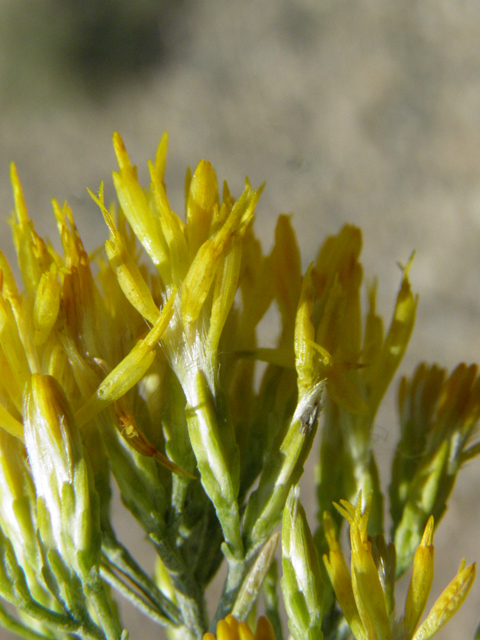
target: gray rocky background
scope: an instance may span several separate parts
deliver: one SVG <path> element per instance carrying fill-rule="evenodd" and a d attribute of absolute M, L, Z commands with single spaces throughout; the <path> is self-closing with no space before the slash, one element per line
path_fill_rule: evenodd
<path fill-rule="evenodd" d="M 16 161 L 36 229 L 53 238 L 55 233 L 49 198 L 68 199 L 88 248 L 94 248 L 107 237 L 99 211 L 86 194 L 86 185 L 95 190 L 102 179 L 110 185 L 110 171 L 116 167 L 110 135 L 118 129 L 145 179 L 147 158 L 153 158 L 162 131 L 171 133 L 167 179 L 172 206 L 182 211 L 184 170 L 202 158 L 209 159 L 238 195 L 246 173 L 254 185 L 267 181 L 258 209 L 257 230 L 270 247 L 277 214 L 292 211 L 305 266 L 311 261 L 323 237 L 351 221 L 364 229 L 364 264 L 367 277 L 380 276 L 380 309 L 389 317 L 400 278 L 397 262 L 406 262 L 413 248 L 417 253 L 410 277 L 420 297 L 417 325 L 402 371 L 407 373 L 421 359 L 451 368 L 461 361 L 480 362 L 480 251 L 480 3 L 476 0 L 276 0 L 267 2 L 215 0 L 135 0 L 2 0 L 0 7 L 0 195 L 3 221 L 10 213 L 9 161 Z M 437 570 L 432 593 L 437 596 L 455 572 L 460 558 L 480 559 L 479 461 L 464 470 L 436 539 Z M 480 617 L 478 582 L 461 612 L 437 637 L 445 639 L 471 638 Z M 385 471 L 396 436 L 396 418 L 392 391 L 378 420 L 375 443 Z M 158 629 L 126 607 L 125 616 L 133 640 L 159 638 Z M 128 518 L 118 522 L 123 539 L 139 535 Z M 1 248 L 10 252 L 9 226 L 2 224 Z"/>

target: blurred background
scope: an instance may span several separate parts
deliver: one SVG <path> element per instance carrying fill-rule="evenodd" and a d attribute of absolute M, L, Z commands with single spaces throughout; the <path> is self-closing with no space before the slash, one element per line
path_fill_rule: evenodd
<path fill-rule="evenodd" d="M 40 234 L 56 238 L 49 198 L 69 201 L 87 247 L 92 250 L 107 238 L 102 216 L 85 191 L 87 186 L 95 191 L 104 179 L 113 198 L 110 173 L 116 166 L 110 135 L 119 130 L 142 177 L 146 180 L 146 159 L 153 158 L 162 132 L 168 129 L 171 143 L 166 179 L 173 208 L 183 212 L 183 187 L 186 165 L 194 167 L 201 158 L 210 160 L 238 197 L 247 173 L 254 186 L 267 181 L 257 212 L 257 231 L 270 248 L 277 214 L 291 211 L 306 267 L 326 234 L 336 233 L 346 221 L 363 227 L 365 277 L 379 276 L 379 307 L 389 320 L 401 274 L 397 262 L 406 263 L 413 249 L 418 251 L 410 274 L 414 290 L 420 293 L 417 325 L 401 371 L 408 374 L 420 359 L 451 368 L 461 361 L 480 362 L 480 3 L 473 0 L 272 0 L 268 2 L 213 0 L 2 0 L 0 7 L 0 195 L 3 221 L 12 209 L 8 162 L 16 161 L 30 213 Z M 480 464 L 477 459 L 461 473 L 449 510 L 436 535 L 437 571 L 432 592 L 435 598 L 454 574 L 462 555 L 469 561 L 480 559 Z M 395 384 L 379 417 L 375 441 L 383 470 L 388 472 L 389 456 L 396 438 Z M 479 620 L 480 580 L 461 611 L 438 638 L 471 638 Z M 133 640 L 159 638 L 158 629 L 125 606 L 124 616 Z M 140 537 L 130 519 L 118 520 L 122 539 Z M 8 225 L 3 225 L 1 248 L 12 256 Z M 305 500 L 313 493 L 305 486 Z"/>

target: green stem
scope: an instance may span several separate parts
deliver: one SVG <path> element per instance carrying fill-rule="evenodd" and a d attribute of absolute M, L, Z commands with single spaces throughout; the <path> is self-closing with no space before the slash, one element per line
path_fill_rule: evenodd
<path fill-rule="evenodd" d="M 112 572 L 112 567 L 119 573 L 134 584 L 141 593 L 144 598 L 152 603 L 158 612 L 155 614 L 170 620 L 169 624 L 177 625 L 180 624 L 181 616 L 177 606 L 168 598 L 164 595 L 155 583 L 143 570 L 133 558 L 125 547 L 117 540 L 112 532 L 104 533 L 104 538 L 102 546 L 104 558 L 104 567 L 107 563 L 110 572 Z M 125 584 L 125 588 L 130 588 Z"/>
<path fill-rule="evenodd" d="M 264 582 L 263 589 L 265 608 L 265 612 L 274 629 L 276 640 L 283 640 L 283 630 L 279 611 L 278 584 L 278 565 L 276 560 L 274 560 L 271 565 Z"/>
<path fill-rule="evenodd" d="M 216 511 L 229 551 L 238 558 L 243 557 L 244 553 L 240 525 L 240 518 L 238 502 L 239 476 L 239 451 L 235 441 L 233 425 L 229 415 L 226 403 L 222 401 L 222 393 L 219 388 L 214 396 L 203 371 L 198 371 L 194 380 L 184 386 L 188 404 L 186 414 L 190 440 L 197 462 L 202 484 Z"/>
<path fill-rule="evenodd" d="M 175 627 L 171 619 L 161 614 L 157 609 L 153 607 L 143 598 L 131 590 L 115 573 L 107 564 L 102 564 L 101 569 L 101 574 L 105 581 L 109 583 L 113 587 L 122 595 L 132 603 L 132 605 L 151 619 L 156 623 L 165 627 Z"/>
<path fill-rule="evenodd" d="M 166 537 L 157 536 L 153 533 L 150 533 L 150 537 L 171 579 L 176 592 L 177 601 L 182 615 L 182 622 L 195 637 L 202 638 L 207 625 L 207 616 L 203 592 L 175 548 L 174 549 Z"/>
<path fill-rule="evenodd" d="M 37 620 L 65 633 L 81 633 L 82 638 L 86 640 L 105 640 L 105 636 L 102 630 L 90 619 L 83 615 L 78 618 L 68 615 L 61 614 L 50 610 L 31 599 L 21 607 L 23 611 Z"/>
<path fill-rule="evenodd" d="M 261 554 L 266 551 L 268 556 L 267 545 L 270 551 L 272 546 L 276 547 L 278 540 L 278 534 L 273 534 L 271 542 L 270 539 L 264 547 L 261 543 L 250 549 L 247 556 L 243 559 L 239 560 L 225 553 L 229 564 L 227 576 L 219 603 L 209 630 L 214 630 L 218 621 L 224 618 L 231 612 L 238 603 L 240 606 L 239 595 L 251 568 L 261 558 Z M 261 582 L 256 586 L 261 589 Z M 270 565 L 271 559 L 266 562 Z M 250 591 L 253 585 L 247 589 Z M 263 577 L 260 581 L 263 582 Z"/>
<path fill-rule="evenodd" d="M 310 451 L 316 431 L 317 423 L 316 404 L 306 406 L 311 413 L 303 415 L 296 417 L 303 405 L 299 404 L 285 436 L 278 450 L 271 453 L 260 478 L 259 485 L 250 497 L 244 517 L 244 525 L 247 554 L 251 557 L 253 550 L 257 550 L 267 539 L 280 521 L 289 491 L 291 486 L 297 482 L 303 472 L 303 465 Z M 303 421 L 310 421 L 311 415 L 313 421 L 308 430 L 303 427 Z"/>
<path fill-rule="evenodd" d="M 227 576 L 219 603 L 211 624 L 209 629 L 214 630 L 218 621 L 222 619 L 232 611 L 239 595 L 240 590 L 250 569 L 256 560 L 260 552 L 263 545 L 260 541 L 259 543 L 250 549 L 247 556 L 240 560 L 226 554 L 229 566 Z"/>
<path fill-rule="evenodd" d="M 7 630 L 21 637 L 25 640 L 48 640 L 49 636 L 44 635 L 32 629 L 6 612 L 4 608 L 0 606 L 0 625 Z"/>
<path fill-rule="evenodd" d="M 112 610 L 102 581 L 98 575 L 89 583 L 84 583 L 84 590 L 87 597 L 92 603 L 98 618 L 99 622 L 105 633 L 107 640 L 120 640 L 122 632 L 116 617 Z"/>
<path fill-rule="evenodd" d="M 242 584 L 248 572 L 248 566 L 246 561 L 240 561 L 230 558 L 227 576 L 224 585 L 221 597 L 209 629 L 214 633 L 218 621 L 222 619 L 231 612 Z"/>

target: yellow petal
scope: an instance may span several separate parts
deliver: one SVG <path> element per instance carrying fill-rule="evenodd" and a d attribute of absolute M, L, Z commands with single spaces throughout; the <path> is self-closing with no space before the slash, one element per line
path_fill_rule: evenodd
<path fill-rule="evenodd" d="M 161 232 L 158 221 L 154 216 L 149 206 L 147 196 L 138 182 L 136 171 L 132 166 L 120 135 L 115 133 L 113 139 L 115 151 L 120 169 L 120 173 L 113 173 L 113 178 L 120 205 L 136 235 L 164 279 L 165 273 L 168 269 L 168 254 L 166 244 Z"/>
<path fill-rule="evenodd" d="M 210 240 L 204 243 L 199 249 L 183 283 L 182 287 L 181 304 L 181 313 L 183 325 L 186 326 L 194 321 L 198 318 L 211 287 L 216 274 L 216 271 L 221 254 L 221 248 L 217 246 Z"/>
<path fill-rule="evenodd" d="M 312 266 L 310 266 L 307 271 L 303 279 L 302 287 L 296 315 L 295 324 L 294 349 L 295 349 L 295 364 L 297 372 L 299 392 L 302 394 L 317 382 L 317 372 L 315 366 L 315 352 L 312 346 L 314 342 L 314 330 L 312 319 L 313 308 L 315 292 L 312 280 Z"/>
<path fill-rule="evenodd" d="M 416 551 L 413 564 L 412 577 L 410 583 L 405 606 L 404 626 L 406 635 L 409 638 L 413 635 L 427 602 L 430 592 L 433 579 L 434 567 L 434 548 L 432 544 L 434 523 L 432 515 L 428 521 L 420 544 Z"/>
<path fill-rule="evenodd" d="M 97 391 L 77 413 L 76 418 L 79 425 L 84 424 L 109 405 L 127 393 L 143 376 L 151 365 L 155 357 L 154 348 L 168 325 L 173 313 L 173 307 L 176 291 L 174 291 L 164 307 L 157 321 L 145 338 L 137 343 L 130 352 L 107 376 L 100 385 Z"/>
<path fill-rule="evenodd" d="M 367 529 L 368 521 L 371 505 L 371 496 L 368 501 L 362 514 L 362 493 L 360 492 L 356 507 L 345 500 L 341 500 L 341 505 L 333 503 L 337 510 L 346 518 L 350 525 L 351 557 L 351 567 L 353 592 L 359 615 L 366 629 L 366 637 L 370 638 L 370 633 L 376 632 L 378 638 L 388 640 L 391 636 L 390 624 L 385 596 L 371 551 L 371 544 L 368 540 Z"/>
<path fill-rule="evenodd" d="M 225 223 L 211 240 L 207 240 L 199 249 L 192 263 L 183 283 L 181 301 L 181 314 L 184 327 L 193 322 L 198 318 L 210 290 L 218 268 L 221 257 L 226 251 L 233 234 L 242 232 L 243 225 L 247 223 L 253 214 L 254 208 L 260 194 L 260 190 L 253 191 L 247 188 L 237 202 Z"/>
<path fill-rule="evenodd" d="M 333 522 L 329 514 L 325 512 L 323 517 L 325 534 L 330 550 L 328 556 L 324 554 L 323 559 L 339 605 L 352 632 L 357 639 L 361 639 L 365 638 L 365 628 L 359 614 L 353 591 L 352 581 L 345 558 L 336 537 Z"/>
<path fill-rule="evenodd" d="M 35 332 L 34 338 L 35 344 L 40 345 L 46 341 L 56 321 L 60 307 L 60 293 L 61 287 L 57 277 L 56 268 L 42 274 L 36 293 L 33 309 L 33 317 Z"/>
<path fill-rule="evenodd" d="M 164 186 L 156 174 L 152 164 L 149 162 L 150 173 L 152 181 L 152 188 L 156 206 L 158 210 L 159 218 L 162 231 L 168 246 L 169 254 L 169 265 L 172 276 L 172 283 L 178 286 L 185 276 L 188 270 L 189 256 L 186 234 L 186 224 L 171 210 Z"/>
<path fill-rule="evenodd" d="M 315 267 L 326 289 L 330 288 L 334 278 L 339 277 L 340 282 L 349 282 L 352 278 L 352 274 L 357 270 L 358 260 L 362 246 L 362 237 L 360 229 L 351 225 L 345 225 L 337 235 L 328 237 L 324 243 L 319 253 Z"/>
<path fill-rule="evenodd" d="M 239 622 L 236 617 L 231 614 L 228 614 L 225 619 L 225 620 L 229 626 L 229 627 L 235 631 L 238 629 L 240 623 Z"/>
<path fill-rule="evenodd" d="M 355 577 L 353 584 L 355 599 L 361 615 L 362 611 L 366 611 L 368 617 L 376 632 L 378 638 L 388 640 L 391 636 L 390 626 L 385 597 L 374 560 L 371 553 L 370 543 L 364 543 L 361 530 L 358 521 L 351 525 L 350 533 L 352 550 L 351 564 L 353 573 Z"/>
<path fill-rule="evenodd" d="M 238 634 L 239 640 L 256 640 L 254 635 L 249 626 L 246 622 L 241 622 L 239 625 L 238 630 Z"/>
<path fill-rule="evenodd" d="M 382 347 L 384 341 L 383 322 L 381 317 L 376 314 L 376 300 L 377 282 L 376 281 L 369 287 L 368 292 L 369 307 L 365 322 L 365 329 L 363 345 L 363 355 L 362 359 L 367 365 L 362 372 L 365 379 L 370 380 L 370 374 L 374 368 L 371 365 L 377 361 L 380 355 Z"/>
<path fill-rule="evenodd" d="M 220 263 L 216 278 L 213 294 L 213 300 L 208 337 L 208 341 L 212 352 L 216 352 L 225 322 L 233 304 L 238 285 L 241 264 L 242 250 L 241 238 L 233 237 L 228 252 Z"/>
<path fill-rule="evenodd" d="M 23 424 L 14 418 L 8 410 L 0 403 L 0 426 L 6 431 L 17 438 L 23 441 L 24 440 L 23 431 Z"/>
<path fill-rule="evenodd" d="M 239 637 L 238 632 L 238 628 L 231 623 L 229 624 L 230 621 L 226 620 L 220 620 L 217 624 L 216 634 L 217 640 L 238 640 Z"/>
<path fill-rule="evenodd" d="M 187 202 L 187 222 L 188 240 L 190 255 L 193 258 L 202 244 L 208 239 L 215 206 L 218 200 L 218 187 L 216 175 L 211 165 L 208 161 L 200 161 L 191 180 Z"/>
<path fill-rule="evenodd" d="M 45 243 L 41 237 L 36 233 L 32 222 L 29 218 L 21 184 L 14 164 L 12 162 L 11 167 L 11 179 L 13 190 L 15 206 L 15 210 L 17 221 L 12 220 L 13 239 L 18 257 L 18 262 L 26 290 L 30 293 L 34 293 L 40 279 L 42 273 L 48 269 L 52 260 Z"/>
<path fill-rule="evenodd" d="M 372 388 L 369 403 L 372 414 L 375 414 L 379 404 L 406 350 L 414 324 L 418 297 L 413 294 L 408 277 L 409 270 L 413 260 L 413 255 L 403 272 L 402 283 L 398 294 L 393 318 L 387 335 L 377 362 L 372 367 Z"/>
<path fill-rule="evenodd" d="M 18 292 L 15 280 L 12 271 L 8 262 L 4 254 L 0 250 L 0 262 L 1 284 L 0 290 L 3 291 L 6 297 L 18 296 Z"/>
<path fill-rule="evenodd" d="M 6 383 L 11 391 L 10 396 L 14 400 L 22 396 L 25 385 L 30 378 L 30 369 L 23 345 L 20 338 L 17 324 L 10 305 L 8 301 L 0 294 L 0 344 L 12 377 Z M 16 390 L 12 389 L 12 385 L 16 387 Z M 21 404 L 17 409 L 21 410 Z"/>
<path fill-rule="evenodd" d="M 344 409 L 354 414 L 363 415 L 369 414 L 369 408 L 367 404 L 361 397 L 358 392 L 354 383 L 349 380 L 340 367 L 334 367 L 329 370 L 328 375 L 327 390 L 329 394 L 338 405 Z"/>
<path fill-rule="evenodd" d="M 412 640 L 428 640 L 438 632 L 458 610 L 466 598 L 475 578 L 476 565 L 472 564 L 463 569 L 464 562 L 463 560 L 459 572 L 442 593 L 433 606 L 425 620 L 415 634 Z"/>
<path fill-rule="evenodd" d="M 275 636 L 273 628 L 269 620 L 265 616 L 261 616 L 257 622 L 255 636 L 255 640 L 275 640 Z"/>
<path fill-rule="evenodd" d="M 168 147 L 168 132 L 163 132 L 160 142 L 157 148 L 156 156 L 155 161 L 155 170 L 159 180 L 164 183 L 165 172 Z"/>
<path fill-rule="evenodd" d="M 302 279 L 301 274 L 301 262 L 300 253 L 294 231 L 291 225 L 289 216 L 281 215 L 278 219 L 275 231 L 275 243 L 272 255 L 273 267 L 276 289 L 276 296 L 284 327 L 290 323 L 293 328 L 296 311 L 300 296 Z"/>
<path fill-rule="evenodd" d="M 103 202 L 103 185 L 101 185 L 99 199 L 89 191 L 92 198 L 99 206 L 110 231 L 110 240 L 105 243 L 105 247 L 110 266 L 116 274 L 118 282 L 126 297 L 139 313 L 152 324 L 156 322 L 160 313 L 153 300 L 151 292 L 140 271 L 137 264 L 129 253 L 125 242 Z"/>

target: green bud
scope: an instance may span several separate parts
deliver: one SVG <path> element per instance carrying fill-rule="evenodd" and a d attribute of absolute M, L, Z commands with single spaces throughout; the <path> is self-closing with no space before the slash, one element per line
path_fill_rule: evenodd
<path fill-rule="evenodd" d="M 121 636 L 121 630 L 111 607 L 99 573 L 101 543 L 99 501 L 94 486 L 93 477 L 70 405 L 62 388 L 53 377 L 34 373 L 26 393 L 24 416 L 26 446 L 37 494 L 37 507 L 38 525 L 46 563 L 44 574 L 50 572 L 49 585 L 57 586 L 75 617 L 80 617 L 82 624 L 97 628 L 89 613 L 89 604 L 93 605 L 98 620 L 107 640 L 118 640 Z"/>
<path fill-rule="evenodd" d="M 257 599 L 269 569 L 274 559 L 280 534 L 276 531 L 267 541 L 257 556 L 243 583 L 231 614 L 240 620 L 245 620 L 252 609 Z"/>
<path fill-rule="evenodd" d="M 94 491 L 88 464 L 85 458 L 79 432 L 66 396 L 59 384 L 53 377 L 34 374 L 26 394 L 25 407 L 25 441 L 38 498 L 44 505 L 49 517 L 39 521 L 39 529 L 44 543 L 53 544 L 73 569 L 82 572 L 98 564 L 100 551 L 100 535 L 98 497 Z"/>
<path fill-rule="evenodd" d="M 323 594 L 324 590 L 319 561 L 314 541 L 308 525 L 304 510 L 300 503 L 300 488 L 296 485 L 291 488 L 283 514 L 282 537 L 282 554 L 283 576 L 281 582 L 285 605 L 289 620 L 289 628 L 295 640 L 320 640 L 324 637 L 321 630 L 322 618 Z"/>
<path fill-rule="evenodd" d="M 2 498 L 0 514 L 0 525 L 6 535 L 11 539 L 18 557 L 22 558 L 22 565 L 37 547 L 35 515 L 34 505 L 35 501 L 35 491 L 26 459 L 26 451 L 22 442 L 0 428 L 0 494 Z"/>
<path fill-rule="evenodd" d="M 196 457 L 202 483 L 206 492 L 214 506 L 230 553 L 235 557 L 241 557 L 243 553 L 243 546 L 240 533 L 238 497 L 239 472 L 238 449 L 232 437 L 228 443 L 231 431 L 227 416 L 222 416 L 215 403 L 214 398 L 203 373 L 199 372 L 196 376 L 195 383 L 195 402 L 187 408 L 187 420 L 191 443 Z"/>
<path fill-rule="evenodd" d="M 0 428 L 0 494 L 1 498 L 0 517 L 0 525 L 3 532 L 12 544 L 17 559 L 24 572 L 32 597 L 42 604 L 47 605 L 51 602 L 51 595 L 46 588 L 42 571 L 43 564 L 38 543 L 37 532 L 36 497 L 30 470 L 27 460 L 25 448 L 22 442 Z"/>
<path fill-rule="evenodd" d="M 248 551 L 259 546 L 264 542 L 281 519 L 284 506 L 290 489 L 299 479 L 303 471 L 303 465 L 310 451 L 316 431 L 317 423 L 317 415 L 321 406 L 321 400 L 325 382 L 321 381 L 302 396 L 297 405 L 296 409 L 284 438 L 279 447 L 274 449 L 268 458 L 261 476 L 258 489 L 252 494 L 248 503 L 245 515 L 245 528 Z"/>

